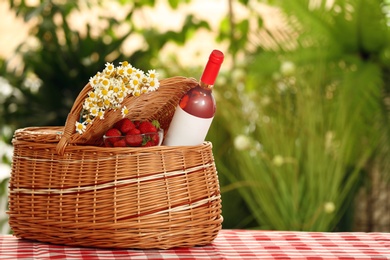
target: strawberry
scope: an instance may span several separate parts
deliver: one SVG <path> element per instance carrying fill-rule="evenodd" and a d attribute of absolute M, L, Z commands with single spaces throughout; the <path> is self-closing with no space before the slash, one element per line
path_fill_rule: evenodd
<path fill-rule="evenodd" d="M 155 143 L 151 140 L 150 140 L 144 144 L 143 147 L 148 147 L 155 146 Z"/>
<path fill-rule="evenodd" d="M 113 144 L 111 142 L 107 141 L 105 141 L 103 146 L 106 147 L 113 147 Z"/>
<path fill-rule="evenodd" d="M 143 143 L 145 144 L 149 142 L 153 145 L 153 146 L 158 145 L 159 141 L 159 137 L 158 133 L 149 133 L 145 134 L 144 142 Z"/>
<path fill-rule="evenodd" d="M 120 140 L 120 136 L 122 135 L 120 131 L 119 130 L 115 128 L 112 128 L 108 130 L 105 135 L 105 136 L 110 138 L 107 138 L 107 141 L 111 143 L 112 144 L 113 144 L 118 141 Z"/>
<path fill-rule="evenodd" d="M 134 147 L 141 146 L 143 140 L 141 135 L 137 134 L 129 134 L 125 136 L 125 140 L 127 145 Z"/>
<path fill-rule="evenodd" d="M 139 129 L 135 128 L 131 130 L 126 134 L 129 135 L 137 135 L 141 134 L 141 131 Z"/>
<path fill-rule="evenodd" d="M 158 123 L 158 121 L 154 120 L 152 121 L 154 122 L 145 121 L 141 122 L 139 126 L 139 131 L 140 129 L 141 133 L 152 133 L 157 132 L 157 128 L 159 128 Z"/>
<path fill-rule="evenodd" d="M 158 145 L 159 143 L 159 139 L 160 139 L 158 134 L 153 134 L 151 137 L 152 142 L 153 140 L 154 145 Z"/>
<path fill-rule="evenodd" d="M 142 121 L 133 121 L 134 124 L 136 128 L 138 128 L 141 122 Z"/>
<path fill-rule="evenodd" d="M 121 127 L 123 123 L 124 119 L 118 121 L 114 124 L 113 128 L 115 128 L 119 130 Z"/>
<path fill-rule="evenodd" d="M 126 147 L 126 141 L 123 139 L 121 139 L 117 141 L 112 145 L 115 147 Z"/>
<path fill-rule="evenodd" d="M 123 118 L 114 125 L 115 128 L 119 129 L 122 133 L 124 135 L 132 129 L 136 128 L 135 127 L 135 126 L 131 120 L 127 118 Z"/>

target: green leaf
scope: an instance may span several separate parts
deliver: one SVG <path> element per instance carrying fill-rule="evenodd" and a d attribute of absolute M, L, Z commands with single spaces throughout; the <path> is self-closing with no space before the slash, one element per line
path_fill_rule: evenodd
<path fill-rule="evenodd" d="M 171 8 L 176 9 L 177 9 L 177 8 L 179 4 L 180 0 L 168 0 L 168 2 Z"/>
<path fill-rule="evenodd" d="M 359 40 L 361 41 L 361 45 L 365 53 L 379 53 L 385 46 L 389 44 L 390 34 L 389 27 L 386 23 L 385 15 L 382 10 L 382 7 L 379 0 L 374 0 L 370 1 L 359 1 L 360 5 L 358 7 L 357 14 L 359 21 L 358 25 L 359 35 Z"/>

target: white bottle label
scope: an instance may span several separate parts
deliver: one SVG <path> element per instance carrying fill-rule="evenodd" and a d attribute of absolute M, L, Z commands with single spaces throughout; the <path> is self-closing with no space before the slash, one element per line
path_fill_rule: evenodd
<path fill-rule="evenodd" d="M 213 118 L 200 118 L 192 115 L 183 110 L 180 106 L 178 106 L 172 120 L 166 136 L 164 140 L 163 144 L 169 146 L 177 146 L 194 145 L 198 145 L 203 143 L 210 127 Z"/>

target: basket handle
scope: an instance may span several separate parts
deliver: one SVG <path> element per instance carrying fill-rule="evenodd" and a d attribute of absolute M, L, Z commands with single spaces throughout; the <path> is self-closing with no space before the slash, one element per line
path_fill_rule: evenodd
<path fill-rule="evenodd" d="M 75 130 L 75 123 L 79 120 L 80 116 L 80 113 L 83 107 L 84 100 L 88 97 L 88 93 L 92 90 L 92 87 L 89 82 L 88 84 L 86 84 L 77 97 L 67 117 L 62 136 L 58 143 L 56 147 L 56 151 L 58 155 L 63 155 L 66 147 L 70 141 L 72 134 L 74 134 Z"/>

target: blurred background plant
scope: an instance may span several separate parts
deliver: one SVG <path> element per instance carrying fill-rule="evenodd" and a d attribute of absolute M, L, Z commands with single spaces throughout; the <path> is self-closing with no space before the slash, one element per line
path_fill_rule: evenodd
<path fill-rule="evenodd" d="M 198 78 L 210 49 L 194 58 L 186 54 L 190 45 L 201 45 L 205 31 L 213 35 L 209 43 L 222 48 L 227 57 L 215 89 L 218 106 L 217 114 L 207 139 L 213 142 L 215 156 L 220 178 L 223 204 L 224 228 L 255 228 L 285 230 L 342 231 L 359 229 L 356 218 L 363 214 L 370 221 L 365 231 L 390 231 L 390 218 L 380 227 L 373 224 L 375 208 L 390 217 L 390 196 L 386 190 L 389 186 L 389 165 L 390 59 L 390 4 L 388 0 L 333 0 L 255 1 L 241 0 L 218 1 L 222 18 L 215 27 L 215 16 L 206 19 L 189 7 L 194 0 L 140 0 L 129 3 L 120 0 L 72 1 L 37 0 L 33 5 L 27 1 L 9 1 L 10 9 L 31 24 L 28 40 L 19 45 L 12 57 L 0 60 L 0 121 L 3 146 L 10 148 L 13 131 L 24 126 L 63 125 L 75 98 L 91 76 L 102 69 L 107 61 L 116 63 L 125 60 L 144 70 L 156 68 L 162 77 L 180 75 Z M 181 19 L 173 21 L 178 29 L 163 29 L 155 25 L 142 22 L 160 18 L 156 11 L 161 5 L 167 6 L 170 13 L 179 13 Z M 3 165 L 9 165 L 12 160 L 9 148 L 3 156 Z M 7 179 L 3 178 L 0 192 L 6 199 Z M 92 12 L 83 23 L 76 19 Z M 114 15 L 106 12 L 114 6 Z M 183 64 L 183 59 L 191 59 L 189 63 Z M 168 53 L 169 45 L 174 51 Z M 384 203 L 378 201 L 385 196 Z"/>

